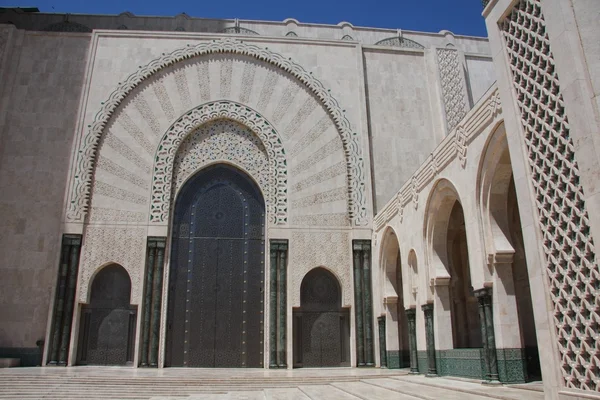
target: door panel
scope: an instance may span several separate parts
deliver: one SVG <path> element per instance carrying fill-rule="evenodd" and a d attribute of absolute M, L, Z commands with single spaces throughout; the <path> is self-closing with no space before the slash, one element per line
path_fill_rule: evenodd
<path fill-rule="evenodd" d="M 263 331 L 264 221 L 265 214 L 264 203 L 259 190 L 250 179 L 231 167 L 219 165 L 205 170 L 189 181 L 182 189 L 176 204 L 173 229 L 174 233 L 172 247 L 166 361 L 168 366 L 213 367 L 262 367 Z M 189 226 L 189 235 L 181 234 L 184 226 Z"/>

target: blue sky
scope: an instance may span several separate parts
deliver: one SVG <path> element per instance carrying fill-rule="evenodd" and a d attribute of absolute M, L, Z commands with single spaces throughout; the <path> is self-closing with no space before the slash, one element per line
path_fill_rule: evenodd
<path fill-rule="evenodd" d="M 246 0 L 203 0 L 189 1 L 165 0 L 0 0 L 0 6 L 37 7 L 43 12 L 108 14 L 118 14 L 124 11 L 129 11 L 137 15 L 149 15 L 172 16 L 184 12 L 194 17 L 255 19 L 281 21 L 286 18 L 294 18 L 302 22 L 337 24 L 342 21 L 347 21 L 357 26 L 377 27 L 435 32 L 446 29 L 458 34 L 481 36 L 487 36 L 482 15 L 481 0 L 338 0 L 262 0 L 258 1 Z"/>

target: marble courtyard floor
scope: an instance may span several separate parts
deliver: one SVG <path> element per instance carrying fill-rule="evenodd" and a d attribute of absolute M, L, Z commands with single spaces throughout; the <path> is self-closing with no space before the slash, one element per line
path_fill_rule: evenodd
<path fill-rule="evenodd" d="M 475 381 L 446 378 L 426 378 L 421 375 L 410 375 L 404 370 L 342 368 L 330 369 L 269 370 L 255 369 L 139 369 L 120 367 L 37 367 L 0 369 L 0 399 L 78 399 L 93 400 L 98 399 L 193 400 L 197 399 L 216 400 L 268 400 L 360 400 L 412 400 L 416 399 L 433 400 L 543 400 L 540 384 L 501 386 L 487 386 Z"/>

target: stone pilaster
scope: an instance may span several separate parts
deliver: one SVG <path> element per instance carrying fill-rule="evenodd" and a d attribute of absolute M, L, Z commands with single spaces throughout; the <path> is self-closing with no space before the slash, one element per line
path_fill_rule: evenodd
<path fill-rule="evenodd" d="M 146 266 L 146 270 L 144 290 L 142 325 L 142 335 L 140 361 L 140 366 L 149 367 L 158 367 L 158 354 L 162 297 L 163 275 L 166 241 L 166 237 L 149 237 L 147 241 Z"/>
<path fill-rule="evenodd" d="M 416 328 L 416 308 L 411 308 L 406 310 L 407 320 L 408 318 L 409 340 L 410 364 L 410 374 L 419 374 L 418 365 L 417 349 Z"/>
<path fill-rule="evenodd" d="M 380 358 L 380 364 L 381 368 L 387 368 L 387 356 L 386 333 L 386 316 L 385 315 L 378 317 L 379 340 Z"/>
<path fill-rule="evenodd" d="M 269 350 L 269 368 L 287 368 L 287 357 L 286 344 L 287 332 L 286 328 L 287 318 L 287 264 L 288 240 L 273 240 L 270 240 L 270 274 L 269 297 L 269 319 L 270 323 L 269 330 L 269 337 L 270 341 Z"/>
<path fill-rule="evenodd" d="M 433 304 L 426 304 L 421 307 L 424 313 L 425 320 L 426 338 L 427 355 L 428 363 L 428 371 L 426 375 L 428 377 L 436 377 L 437 375 L 436 359 L 435 350 L 434 328 L 433 319 Z"/>
<path fill-rule="evenodd" d="M 48 357 L 48 364 L 53 365 L 67 365 L 72 323 L 72 317 L 74 308 L 75 294 L 79 264 L 79 259 L 81 247 L 81 235 L 69 235 L 65 234 L 62 239 L 61 256 L 55 298 L 52 327 Z"/>
<path fill-rule="evenodd" d="M 373 345 L 373 324 L 371 284 L 371 268 L 370 264 L 371 254 L 371 240 L 353 240 L 353 247 L 354 273 L 354 287 L 356 326 L 357 354 L 357 366 L 374 366 Z"/>

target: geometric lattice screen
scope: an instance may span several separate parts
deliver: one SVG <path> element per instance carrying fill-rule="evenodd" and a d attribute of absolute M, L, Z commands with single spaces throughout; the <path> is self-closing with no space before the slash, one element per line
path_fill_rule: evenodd
<path fill-rule="evenodd" d="M 588 215 L 585 206 L 578 165 L 575 159 L 574 146 L 569 131 L 569 124 L 562 97 L 539 0 L 521 0 L 501 23 L 500 27 L 510 64 L 514 90 L 517 98 L 536 198 L 539 218 L 539 225 L 544 236 L 543 244 L 553 306 L 554 319 L 561 361 L 561 368 L 565 386 L 578 389 L 600 391 L 600 272 L 596 261 L 593 239 L 590 232 Z"/>

